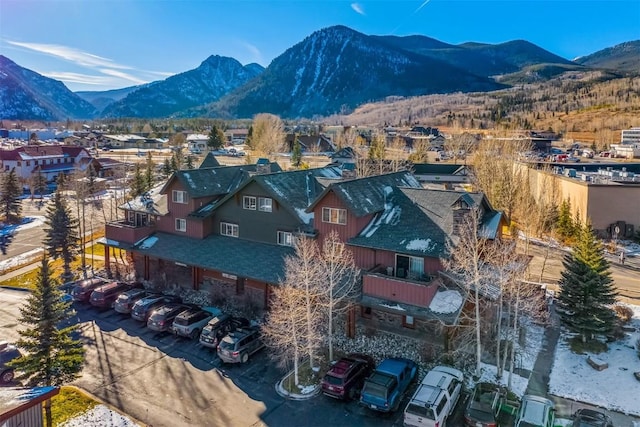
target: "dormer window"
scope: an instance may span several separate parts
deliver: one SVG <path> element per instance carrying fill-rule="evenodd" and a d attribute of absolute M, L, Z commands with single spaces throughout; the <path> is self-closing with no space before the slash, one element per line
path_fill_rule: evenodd
<path fill-rule="evenodd" d="M 461 198 L 454 203 L 452 207 L 456 210 L 463 209 L 469 209 L 469 205 Z"/>
<path fill-rule="evenodd" d="M 243 209 L 250 210 L 256 210 L 257 203 L 256 201 L 256 197 L 252 196 L 243 196 Z"/>
<path fill-rule="evenodd" d="M 342 209 L 323 207 L 322 210 L 322 222 L 335 224 L 346 225 L 346 210 Z"/>

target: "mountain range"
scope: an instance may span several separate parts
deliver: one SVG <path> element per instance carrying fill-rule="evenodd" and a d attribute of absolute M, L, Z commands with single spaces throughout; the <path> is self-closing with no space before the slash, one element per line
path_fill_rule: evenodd
<path fill-rule="evenodd" d="M 490 91 L 528 82 L 545 80 L 569 70 L 608 69 L 622 75 L 640 71 L 640 41 L 628 42 L 570 61 L 522 39 L 499 44 L 468 43 L 452 45 L 424 36 L 384 36 L 366 35 L 343 26 L 335 26 L 316 31 L 274 59 L 266 69 L 257 64 L 243 65 L 233 58 L 210 56 L 197 68 L 148 84 L 109 91 L 73 93 L 62 83 L 21 67 L 0 54 L 0 118 L 23 120 L 53 120 L 119 117 L 153 118 L 174 117 L 193 117 L 248 118 L 260 112 L 269 112 L 285 118 L 308 118 L 350 111 L 362 103 L 398 96 L 406 97 L 438 93 Z"/>

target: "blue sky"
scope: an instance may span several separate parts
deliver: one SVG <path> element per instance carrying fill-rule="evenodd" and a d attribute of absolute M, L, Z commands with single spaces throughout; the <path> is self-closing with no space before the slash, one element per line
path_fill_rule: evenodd
<path fill-rule="evenodd" d="M 204 59 L 213 54 L 232 57 L 244 64 L 256 62 L 266 67 L 272 60 L 316 30 L 340 24 L 369 35 L 425 35 L 453 45 L 469 41 L 493 43 L 524 39 L 567 59 L 589 54 L 622 42 L 640 39 L 640 0 L 417 0 L 365 0 L 357 1 L 323 0 L 0 0 L 0 53 L 22 66 L 64 82 L 71 90 L 102 90 L 119 88 L 156 80 L 197 67 Z"/>

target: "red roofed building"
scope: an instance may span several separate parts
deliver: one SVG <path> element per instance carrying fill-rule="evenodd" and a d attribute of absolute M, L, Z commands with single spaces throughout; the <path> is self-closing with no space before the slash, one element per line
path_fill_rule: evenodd
<path fill-rule="evenodd" d="M 24 182 L 28 182 L 29 178 L 35 173 L 39 171 L 45 175 L 47 181 L 54 181 L 61 172 L 67 174 L 76 169 L 82 170 L 86 170 L 91 163 L 99 172 L 100 166 L 85 148 L 76 146 L 48 145 L 28 145 L 10 150 L 0 150 L 0 167 L 5 171 L 9 171 L 14 168 L 19 179 Z"/>

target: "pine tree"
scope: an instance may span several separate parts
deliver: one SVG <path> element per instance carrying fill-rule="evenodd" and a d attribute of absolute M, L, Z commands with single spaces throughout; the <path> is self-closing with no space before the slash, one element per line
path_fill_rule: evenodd
<path fill-rule="evenodd" d="M 296 137 L 294 144 L 291 156 L 291 164 L 296 167 L 299 167 L 302 161 L 302 151 L 300 143 Z"/>
<path fill-rule="evenodd" d="M 153 186 L 154 180 L 154 168 L 155 166 L 152 157 L 151 152 L 148 152 L 146 160 L 145 169 L 145 175 L 144 177 L 146 190 L 150 190 Z"/>
<path fill-rule="evenodd" d="M 167 176 L 168 177 L 173 171 L 172 167 L 171 162 L 169 159 L 165 159 L 162 170 L 163 175 Z"/>
<path fill-rule="evenodd" d="M 18 347 L 24 350 L 23 356 L 10 363 L 19 374 L 18 379 L 23 381 L 30 386 L 59 386 L 72 381 L 78 377 L 82 369 L 84 361 L 84 351 L 81 341 L 73 339 L 71 334 L 78 326 L 61 327 L 62 324 L 70 318 L 70 309 L 71 303 L 62 301 L 62 291 L 58 288 L 55 280 L 51 276 L 50 266 L 47 260 L 43 258 L 36 285 L 32 292 L 28 295 L 24 306 L 20 308 L 21 315 L 18 321 L 26 327 L 18 332 L 21 337 L 16 343 Z M 52 426 L 51 402 L 49 399 L 45 404 L 46 426 Z"/>
<path fill-rule="evenodd" d="M 224 133 L 215 125 L 213 125 L 209 134 L 207 144 L 210 148 L 215 150 L 224 146 L 225 138 Z"/>
<path fill-rule="evenodd" d="M 567 254 L 563 262 L 565 269 L 561 274 L 558 304 L 561 321 L 573 332 L 579 333 L 583 342 L 593 340 L 596 334 L 606 334 L 612 330 L 615 320 L 615 313 L 609 306 L 616 301 L 617 294 L 613 286 L 609 264 L 604 255 L 604 250 L 600 242 L 596 239 L 591 224 L 578 228 L 577 241 L 571 253 Z"/>
<path fill-rule="evenodd" d="M 0 209 L 6 222 L 15 223 L 20 219 L 21 210 L 20 197 L 22 193 L 14 167 L 8 174 L 4 174 L 0 182 Z"/>
<path fill-rule="evenodd" d="M 139 196 L 146 192 L 146 184 L 140 165 L 136 163 L 135 171 L 130 191 L 130 195 L 134 198 Z"/>
<path fill-rule="evenodd" d="M 558 218 L 556 226 L 556 231 L 560 237 L 564 240 L 569 238 L 574 235 L 574 223 L 571 214 L 571 205 L 570 200 L 564 200 L 561 204 L 559 209 Z"/>
<path fill-rule="evenodd" d="M 193 157 L 189 155 L 189 156 L 186 157 L 185 165 L 186 169 L 194 169 L 193 158 Z"/>
<path fill-rule="evenodd" d="M 53 203 L 47 207 L 45 218 L 45 235 L 44 242 L 48 255 L 53 259 L 62 258 L 64 265 L 64 270 L 63 277 L 66 279 L 73 277 L 70 266 L 78 249 L 78 220 L 73 217 L 70 209 L 62 197 L 62 191 L 59 187 L 54 194 Z"/>

